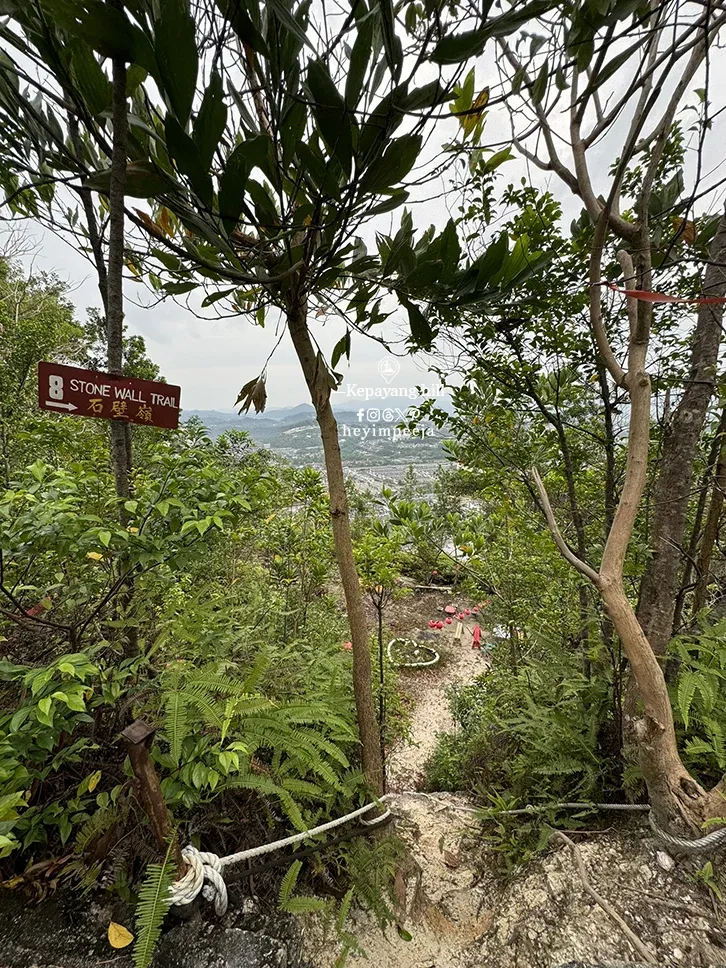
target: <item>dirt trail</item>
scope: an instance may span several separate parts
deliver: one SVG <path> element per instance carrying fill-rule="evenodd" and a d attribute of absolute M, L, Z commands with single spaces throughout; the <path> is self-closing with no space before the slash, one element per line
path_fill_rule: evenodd
<path fill-rule="evenodd" d="M 465 624 L 461 642 L 454 639 L 456 623 L 432 634 L 424 643 L 442 652 L 442 663 L 429 670 L 404 670 L 401 674 L 401 685 L 414 702 L 412 717 L 412 745 L 398 745 L 389 753 L 387 761 L 387 776 L 388 790 L 392 792 L 413 791 L 420 785 L 424 764 L 435 748 L 438 734 L 454 730 L 454 724 L 445 692 L 449 686 L 467 683 L 486 670 L 487 661 L 480 650 L 471 648 L 472 630 L 477 620 L 473 615 Z"/>

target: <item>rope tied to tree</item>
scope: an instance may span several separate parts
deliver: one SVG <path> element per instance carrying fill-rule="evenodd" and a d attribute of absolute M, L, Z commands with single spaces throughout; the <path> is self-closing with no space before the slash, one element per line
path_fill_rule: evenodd
<path fill-rule="evenodd" d="M 363 815 L 377 807 L 391 795 L 384 795 L 376 801 L 368 804 L 348 814 L 313 828 L 280 840 L 221 857 L 214 853 L 200 851 L 190 843 L 182 849 L 182 857 L 188 867 L 185 874 L 171 885 L 168 895 L 173 906 L 183 906 L 192 903 L 200 893 L 208 900 L 214 903 L 215 913 L 219 916 L 224 915 L 228 907 L 228 895 L 223 873 L 224 869 L 249 859 L 287 847 L 326 832 L 359 817 L 366 826 L 373 827 L 387 820 L 392 813 L 387 808 L 381 815 L 371 820 L 363 820 Z"/>

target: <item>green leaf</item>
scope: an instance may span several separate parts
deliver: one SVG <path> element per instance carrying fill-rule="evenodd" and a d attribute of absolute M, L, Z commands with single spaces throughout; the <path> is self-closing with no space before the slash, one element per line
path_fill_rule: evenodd
<path fill-rule="evenodd" d="M 202 161 L 200 153 L 195 143 L 190 136 L 186 133 L 173 115 L 168 114 L 165 123 L 166 144 L 170 155 L 176 164 L 180 172 L 188 177 L 197 195 L 207 208 L 211 208 L 213 199 L 213 187 L 211 177 Z"/>
<path fill-rule="evenodd" d="M 480 290 L 489 287 L 493 278 L 504 269 L 508 261 L 509 240 L 506 232 L 502 232 L 496 241 L 490 245 L 480 258 L 475 262 L 472 268 L 477 268 L 476 289 Z"/>
<path fill-rule="evenodd" d="M 227 116 L 227 108 L 224 102 L 223 87 L 220 75 L 215 70 L 205 91 L 201 106 L 193 126 L 193 139 L 197 147 L 202 167 L 207 171 L 211 165 L 215 151 L 220 142 L 226 126 Z"/>
<path fill-rule="evenodd" d="M 284 0 L 266 0 L 269 6 L 282 26 L 299 41 L 301 45 L 306 45 L 313 49 L 313 46 L 308 38 L 303 26 L 297 21 L 285 4 Z"/>
<path fill-rule="evenodd" d="M 164 290 L 167 295 L 177 296 L 178 295 L 183 295 L 197 288 L 198 283 L 194 282 L 178 282 L 176 283 L 168 283 L 163 286 Z"/>
<path fill-rule="evenodd" d="M 444 266 L 441 260 L 426 259 L 418 262 L 414 269 L 407 275 L 405 280 L 406 288 L 412 293 L 417 293 L 426 290 L 437 282 L 441 276 Z"/>
<path fill-rule="evenodd" d="M 111 84 L 90 48 L 85 44 L 78 44 L 72 48 L 70 58 L 70 73 L 91 114 L 95 117 L 110 108 L 111 102 Z"/>
<path fill-rule="evenodd" d="M 434 335 L 428 320 L 422 311 L 416 304 L 402 298 L 402 301 L 408 313 L 411 336 L 411 340 L 415 345 L 424 349 L 430 348 Z"/>
<path fill-rule="evenodd" d="M 397 190 L 390 193 L 390 197 L 384 201 L 377 204 L 371 208 L 366 210 L 369 217 L 380 214 L 384 214 L 393 210 L 406 202 L 409 197 L 409 192 L 404 190 Z"/>
<path fill-rule="evenodd" d="M 252 20 L 245 6 L 244 0 L 216 0 L 218 8 L 226 16 L 235 32 L 242 42 L 258 53 L 265 57 L 269 57 L 269 50 L 259 30 Z"/>
<path fill-rule="evenodd" d="M 444 64 L 460 63 L 474 56 L 481 54 L 487 41 L 492 38 L 511 35 L 524 25 L 548 12 L 556 6 L 556 0 L 532 0 L 532 2 L 523 4 L 514 4 L 510 10 L 500 16 L 488 19 L 483 26 L 473 30 L 448 35 L 439 42 L 430 57 L 435 63 Z M 490 4 L 485 5 L 485 17 Z"/>
<path fill-rule="evenodd" d="M 423 109 L 430 108 L 440 104 L 445 100 L 447 94 L 438 79 L 415 89 L 400 99 L 400 109 L 406 112 L 419 111 Z"/>
<path fill-rule="evenodd" d="M 126 94 L 127 98 L 133 97 L 139 87 L 146 79 L 148 75 L 148 71 L 140 66 L 132 63 L 127 70 L 126 83 Z"/>
<path fill-rule="evenodd" d="M 395 22 L 393 4 L 392 0 L 374 0 L 374 5 L 378 6 L 379 10 L 386 61 L 393 80 L 397 82 L 400 77 L 403 60 L 403 52 L 401 43 L 395 32 Z"/>
<path fill-rule="evenodd" d="M 356 37 L 350 55 L 345 90 L 345 101 L 348 106 L 353 108 L 358 104 L 363 90 L 366 73 L 372 52 L 373 20 L 369 17 L 358 24 Z"/>
<path fill-rule="evenodd" d="M 489 37 L 485 29 L 480 28 L 474 30 L 464 31 L 460 33 L 453 33 L 446 36 L 437 44 L 431 55 L 431 60 L 438 64 L 456 64 L 475 56 L 480 56 Z"/>
<path fill-rule="evenodd" d="M 384 97 L 380 101 L 361 129 L 358 148 L 364 164 L 368 164 L 383 151 L 393 133 L 402 122 L 404 116 L 402 107 L 408 92 L 408 85 L 404 83 L 391 91 Z"/>
<path fill-rule="evenodd" d="M 342 169 L 333 161 L 327 162 L 318 147 L 299 140 L 296 147 L 296 153 L 299 163 L 309 176 L 317 189 L 336 200 L 340 200 L 340 189 L 339 180 L 343 179 Z"/>
<path fill-rule="evenodd" d="M 344 354 L 349 361 L 350 359 L 351 337 L 350 330 L 347 330 L 345 334 L 338 342 L 334 348 L 331 359 L 331 365 L 334 370 L 343 354 Z"/>
<path fill-rule="evenodd" d="M 228 289 L 213 293 L 206 296 L 202 302 L 202 309 L 212 305 L 216 302 L 229 296 L 235 292 L 234 288 Z"/>
<path fill-rule="evenodd" d="M 314 103 L 314 113 L 320 133 L 330 153 L 340 164 L 346 176 L 350 177 L 353 152 L 353 144 L 351 120 L 342 97 L 333 82 L 326 66 L 321 60 L 310 61 L 307 77 L 307 85 Z"/>
<path fill-rule="evenodd" d="M 155 52 L 163 92 L 181 127 L 185 128 L 190 116 L 197 81 L 198 63 L 194 21 L 188 10 L 186 0 L 164 0 L 161 10 L 161 17 L 155 22 L 154 41 Z"/>
<path fill-rule="evenodd" d="M 261 184 L 253 179 L 249 179 L 247 185 L 247 189 L 255 208 L 255 213 L 259 226 L 265 230 L 269 230 L 275 227 L 279 222 L 279 217 L 273 200 L 265 187 Z"/>
<path fill-rule="evenodd" d="M 161 195 L 169 191 L 171 186 L 169 179 L 155 168 L 152 162 L 148 161 L 128 162 L 127 169 L 125 191 L 126 196 L 141 198 L 149 198 Z M 84 180 L 84 186 L 92 190 L 108 195 L 110 190 L 110 167 L 96 172 Z"/>
<path fill-rule="evenodd" d="M 181 267 L 181 262 L 176 256 L 169 252 L 158 248 L 152 248 L 151 252 L 165 267 L 171 271 L 178 271 Z"/>
<path fill-rule="evenodd" d="M 421 151 L 422 141 L 421 136 L 408 134 L 393 140 L 388 146 L 382 155 L 372 164 L 361 180 L 361 192 L 381 192 L 401 181 L 407 175 L 414 165 Z"/>
<path fill-rule="evenodd" d="M 169 890 L 177 870 L 171 860 L 174 841 L 171 840 L 162 865 L 150 865 L 147 869 L 145 879 L 139 891 L 135 917 L 136 939 L 133 952 L 134 968 L 149 968 L 160 936 L 164 919 L 171 904 Z"/>
<path fill-rule="evenodd" d="M 451 279 L 458 268 L 461 252 L 456 225 L 453 219 L 450 219 L 440 236 L 439 258 L 443 264 L 443 268 L 442 277 L 447 281 Z"/>
<path fill-rule="evenodd" d="M 99 531 L 99 539 L 104 546 L 107 547 L 109 546 L 112 536 L 110 531 Z"/>
<path fill-rule="evenodd" d="M 81 0 L 70 5 L 60 0 L 42 0 L 42 6 L 50 18 L 55 21 L 73 37 L 80 38 L 105 57 L 117 58 L 140 65 L 154 75 L 157 71 L 156 59 L 149 40 L 140 28 L 132 24 L 124 12 L 98 0 Z"/>
<path fill-rule="evenodd" d="M 40 699 L 36 708 L 36 719 L 42 724 L 49 726 L 53 726 L 53 718 L 52 701 L 50 697 L 45 697 Z"/>
<path fill-rule="evenodd" d="M 228 232 L 233 230 L 244 207 L 248 179 L 252 169 L 266 164 L 269 140 L 266 136 L 260 135 L 246 140 L 237 145 L 227 159 L 219 184 L 218 202 L 220 215 Z"/>
<path fill-rule="evenodd" d="M 546 60 L 542 66 L 535 81 L 532 85 L 531 90 L 531 95 L 532 101 L 536 104 L 540 104 L 543 100 L 546 93 L 549 76 L 549 65 Z"/>

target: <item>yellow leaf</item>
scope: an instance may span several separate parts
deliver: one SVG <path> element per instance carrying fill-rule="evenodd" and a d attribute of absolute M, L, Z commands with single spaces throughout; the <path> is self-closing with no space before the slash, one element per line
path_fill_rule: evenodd
<path fill-rule="evenodd" d="M 471 108 L 464 112 L 459 112 L 459 120 L 464 132 L 465 137 L 473 132 L 477 124 L 481 118 L 489 99 L 489 89 L 485 88 L 476 98 L 472 104 Z"/>
<path fill-rule="evenodd" d="M 135 534 L 139 532 L 139 528 L 130 526 L 127 528 L 128 532 Z"/>
<path fill-rule="evenodd" d="M 133 942 L 134 936 L 124 926 L 112 921 L 109 923 L 108 932 L 108 939 L 111 946 L 116 949 L 124 948 Z"/>
<path fill-rule="evenodd" d="M 264 523 L 267 524 L 271 522 L 276 516 L 277 512 L 273 512 L 266 518 Z"/>
<path fill-rule="evenodd" d="M 12 890 L 23 884 L 25 879 L 22 875 L 18 875 L 8 880 L 0 882 L 0 886 L 6 889 Z"/>
<path fill-rule="evenodd" d="M 89 780 L 87 790 L 88 788 L 88 792 L 93 792 L 97 786 L 101 778 L 102 773 L 100 770 L 93 773 Z"/>
<path fill-rule="evenodd" d="M 103 560 L 103 555 L 97 552 L 89 552 L 86 557 L 94 561 L 99 561 Z"/>
<path fill-rule="evenodd" d="M 693 221 L 673 218 L 673 226 L 675 230 L 680 236 L 680 240 L 688 245 L 693 245 L 696 237 L 696 228 Z"/>
<path fill-rule="evenodd" d="M 162 207 L 159 212 L 157 222 L 157 224 L 165 234 L 170 237 L 173 236 L 174 232 L 173 216 L 169 209 Z"/>

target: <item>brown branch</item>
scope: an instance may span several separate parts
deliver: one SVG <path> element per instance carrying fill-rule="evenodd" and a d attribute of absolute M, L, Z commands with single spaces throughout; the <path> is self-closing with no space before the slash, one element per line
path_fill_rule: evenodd
<path fill-rule="evenodd" d="M 569 546 L 562 535 L 553 512 L 549 497 L 537 469 L 532 467 L 531 474 L 537 488 L 545 517 L 556 544 L 564 558 L 577 570 L 597 586 L 599 582 L 599 574 L 589 565 L 578 557 Z"/>
<path fill-rule="evenodd" d="M 651 951 L 632 930 L 613 906 L 594 889 L 588 877 L 579 847 L 564 833 L 560 831 L 555 831 L 555 837 L 563 841 L 571 850 L 581 882 L 586 892 L 598 905 L 620 928 L 640 956 L 646 963 L 657 965 L 657 960 Z"/>
<path fill-rule="evenodd" d="M 590 315 L 592 328 L 599 353 L 606 367 L 616 384 L 627 389 L 627 374 L 616 358 L 606 332 L 602 316 L 601 298 L 600 289 L 602 282 L 602 258 L 605 239 L 607 231 L 607 218 L 606 213 L 602 211 L 596 223 L 592 247 L 589 276 L 590 284 L 589 296 L 590 300 Z"/>

